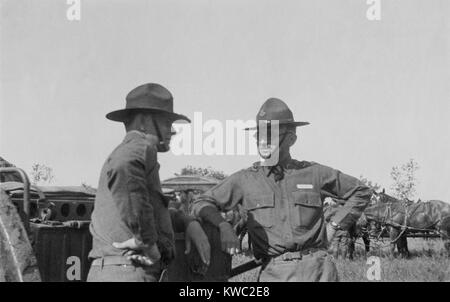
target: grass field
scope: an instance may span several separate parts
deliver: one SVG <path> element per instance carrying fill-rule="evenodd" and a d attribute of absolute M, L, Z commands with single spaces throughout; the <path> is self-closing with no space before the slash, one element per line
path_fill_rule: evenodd
<path fill-rule="evenodd" d="M 396 258 L 392 259 L 389 257 L 387 241 L 378 245 L 373 243 L 372 251 L 369 255 L 380 257 L 381 271 L 381 281 L 393 282 L 412 281 L 410 282 L 446 281 L 450 282 L 450 258 L 446 255 L 443 243 L 440 239 L 408 239 L 408 246 L 412 257 L 406 259 Z M 356 246 L 355 257 L 353 261 L 341 259 L 335 260 L 339 275 L 340 281 L 349 282 L 364 282 L 369 281 L 366 276 L 369 266 L 363 251 L 362 242 L 358 241 Z M 232 278 L 230 282 L 241 282 L 256 281 L 259 268 Z M 249 256 L 239 255 L 233 258 L 233 267 L 253 259 Z"/>

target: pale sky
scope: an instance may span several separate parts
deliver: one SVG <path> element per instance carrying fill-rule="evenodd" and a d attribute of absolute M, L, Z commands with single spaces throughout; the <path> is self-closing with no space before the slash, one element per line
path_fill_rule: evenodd
<path fill-rule="evenodd" d="M 313 160 L 358 177 L 362 175 L 390 189 L 390 169 L 413 158 L 421 165 L 417 175 L 419 182 L 416 198 L 450 200 L 449 172 L 450 168 L 450 25 L 448 0 L 381 0 L 381 21 L 370 21 L 365 17 L 368 6 L 365 0 L 277 1 L 258 0 L 222 1 L 213 0 L 177 1 L 111 0 L 81 1 L 81 21 L 70 21 L 66 19 L 67 1 L 41 0 L 1 0 L 0 35 L 0 156 L 29 172 L 33 163 L 43 163 L 54 168 L 55 185 L 78 185 L 82 182 L 97 186 L 100 169 L 108 155 L 124 136 L 123 125 L 106 120 L 105 113 L 124 107 L 126 94 L 141 83 L 154 82 L 164 85 L 174 94 L 175 111 L 193 117 L 194 112 L 202 112 L 204 120 L 253 120 L 260 106 L 269 97 L 279 97 L 290 106 L 297 120 L 308 121 L 312 124 L 299 129 L 299 139 L 291 154 L 299 160 Z M 162 181 L 187 165 L 210 166 L 228 173 L 250 166 L 257 158 L 250 156 L 177 156 L 168 153 L 159 155 Z"/>

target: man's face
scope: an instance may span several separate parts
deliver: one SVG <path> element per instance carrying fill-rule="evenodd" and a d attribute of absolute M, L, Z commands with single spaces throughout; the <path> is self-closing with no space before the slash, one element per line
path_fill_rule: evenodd
<path fill-rule="evenodd" d="M 270 129 L 261 133 L 257 131 L 256 135 L 258 151 L 261 157 L 265 159 L 269 159 L 276 152 L 283 152 L 290 147 L 290 139 L 291 135 L 296 135 L 294 130 L 290 128 L 285 125 L 280 125 L 278 131 Z"/>
<path fill-rule="evenodd" d="M 168 148 L 169 147 L 173 131 L 172 126 L 173 121 L 168 115 L 162 114 L 161 115 L 157 115 L 156 118 L 155 122 L 156 122 L 159 128 L 162 139 Z"/>
<path fill-rule="evenodd" d="M 165 152 L 169 150 L 170 146 L 171 136 L 175 133 L 172 129 L 172 125 L 173 121 L 170 116 L 165 114 L 143 113 L 140 122 L 141 124 L 141 128 L 145 129 L 145 133 L 153 133 L 162 137 L 158 137 L 159 140 L 158 149 L 159 152 Z M 154 128 L 154 131 L 150 130 Z"/>

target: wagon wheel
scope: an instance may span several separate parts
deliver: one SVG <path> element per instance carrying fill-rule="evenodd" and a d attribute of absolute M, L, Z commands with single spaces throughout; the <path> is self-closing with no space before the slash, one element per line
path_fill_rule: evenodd
<path fill-rule="evenodd" d="M 9 196 L 2 190 L 0 190 L 0 281 L 24 282 L 41 281 L 36 259 L 34 254 L 24 226 L 15 206 L 11 202 Z"/>

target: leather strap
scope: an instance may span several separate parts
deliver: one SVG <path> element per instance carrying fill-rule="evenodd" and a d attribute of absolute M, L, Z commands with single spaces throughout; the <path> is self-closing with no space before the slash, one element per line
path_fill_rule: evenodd
<path fill-rule="evenodd" d="M 294 252 L 289 252 L 282 254 L 278 256 L 272 257 L 272 260 L 280 261 L 284 261 L 301 260 L 304 256 L 308 256 L 313 254 L 319 251 L 325 251 L 324 249 L 320 248 L 312 248 L 304 250 L 300 251 Z"/>

